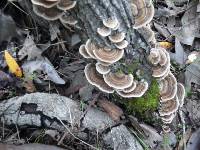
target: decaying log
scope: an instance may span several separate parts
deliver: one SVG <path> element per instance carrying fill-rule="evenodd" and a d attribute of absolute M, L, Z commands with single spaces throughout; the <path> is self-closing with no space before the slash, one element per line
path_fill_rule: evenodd
<path fill-rule="evenodd" d="M 56 147 L 57 146 L 51 146 L 40 144 L 27 144 L 19 146 L 9 145 L 4 144 L 0 144 L 0 150 L 64 150 L 64 149 Z"/>
<path fill-rule="evenodd" d="M 116 147 L 116 143 L 110 141 L 120 141 L 117 142 L 119 149 L 123 147 L 124 141 L 127 145 L 124 150 L 128 149 L 134 150 L 132 142 L 134 140 L 137 144 L 135 145 L 141 145 L 137 141 L 133 135 L 131 135 L 125 126 L 121 126 L 113 127 L 117 125 L 106 113 L 101 111 L 96 108 L 92 108 L 88 109 L 85 115 L 79 108 L 79 104 L 75 101 L 69 98 L 57 95 L 58 94 L 36 93 L 31 94 L 27 94 L 23 96 L 19 97 L 15 97 L 7 100 L 2 101 L 0 104 L 0 122 L 4 121 L 5 125 L 9 125 L 26 126 L 31 126 L 48 128 L 52 128 L 61 131 L 66 131 L 66 126 L 69 130 L 73 127 L 77 127 L 80 132 L 87 128 L 90 131 L 94 133 L 98 132 L 102 132 L 108 129 L 112 130 L 105 134 L 109 135 L 104 137 L 105 142 L 112 147 Z M 112 133 L 114 136 L 108 136 Z M 65 128 L 63 125 L 61 124 L 65 124 Z"/>

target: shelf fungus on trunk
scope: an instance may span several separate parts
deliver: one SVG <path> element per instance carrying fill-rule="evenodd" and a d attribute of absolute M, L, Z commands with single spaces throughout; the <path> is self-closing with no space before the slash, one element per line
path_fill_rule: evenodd
<path fill-rule="evenodd" d="M 179 100 L 180 107 L 183 107 L 185 94 L 185 89 L 183 85 L 184 84 L 178 83 L 177 86 L 177 96 Z"/>
<path fill-rule="evenodd" d="M 85 58 L 89 58 L 87 57 L 90 56 L 90 58 L 95 59 L 98 61 L 102 62 L 103 63 L 112 64 L 118 61 L 122 58 L 124 54 L 124 50 L 122 49 L 113 49 L 106 47 L 102 47 L 98 46 L 94 43 L 90 40 L 92 39 L 88 39 L 85 45 L 86 46 L 82 45 L 81 45 L 79 49 L 80 54 Z"/>
<path fill-rule="evenodd" d="M 156 47 L 157 48 L 152 48 L 148 57 L 148 61 L 152 64 L 152 69 L 153 73 L 152 76 L 157 78 L 158 80 L 159 85 L 160 89 L 160 105 L 159 112 L 161 119 L 164 123 L 163 127 L 163 131 L 166 132 L 170 132 L 170 128 L 168 124 L 170 124 L 173 120 L 176 115 L 177 110 L 181 107 L 183 106 L 185 91 L 184 87 L 181 83 L 177 83 L 177 80 L 170 70 L 170 58 L 168 53 L 164 48 Z"/>
<path fill-rule="evenodd" d="M 105 83 L 105 82 L 102 75 L 97 72 L 96 67 L 95 65 L 90 63 L 91 64 L 87 64 L 84 71 L 86 78 L 90 84 L 94 85 L 95 86 L 101 90 L 102 91 L 108 93 L 113 93 L 114 91 L 114 89 Z"/>
<path fill-rule="evenodd" d="M 168 52 L 163 48 L 157 47 L 159 48 L 152 48 L 150 52 L 150 55 L 148 57 L 149 62 L 153 65 L 152 68 L 153 73 L 152 76 L 158 78 L 163 78 L 167 76 L 169 72 L 170 68 L 170 57 Z"/>
<path fill-rule="evenodd" d="M 39 16 L 47 20 L 51 21 L 60 20 L 63 25 L 66 26 L 67 24 L 74 25 L 78 22 L 71 16 L 67 13 L 67 11 L 75 7 L 76 3 L 76 1 L 68 0 L 31 0 L 31 1 L 33 5 L 33 11 Z"/>
<path fill-rule="evenodd" d="M 132 91 L 127 92 L 127 89 L 122 91 L 117 91 L 118 94 L 123 97 L 128 98 L 135 97 L 139 97 L 143 96 L 146 91 L 147 91 L 148 87 L 148 82 L 144 81 L 141 81 L 137 83 L 135 87 L 136 88 L 132 88 Z"/>
<path fill-rule="evenodd" d="M 131 0 L 131 4 L 133 15 L 135 19 L 135 23 L 133 27 L 136 29 L 140 28 L 151 22 L 152 18 L 153 20 L 154 12 L 154 7 L 152 3 L 150 2 L 147 3 L 147 0 Z"/>

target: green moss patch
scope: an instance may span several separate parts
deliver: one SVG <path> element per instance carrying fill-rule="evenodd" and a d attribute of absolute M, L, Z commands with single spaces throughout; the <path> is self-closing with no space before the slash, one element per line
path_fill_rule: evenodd
<path fill-rule="evenodd" d="M 131 100 L 128 100 L 125 104 L 127 109 L 129 113 L 134 113 L 134 114 L 138 115 L 143 118 L 145 116 L 157 110 L 159 103 L 159 88 L 158 84 L 156 80 L 153 80 L 148 90 L 144 96 L 139 98 L 135 98 Z"/>

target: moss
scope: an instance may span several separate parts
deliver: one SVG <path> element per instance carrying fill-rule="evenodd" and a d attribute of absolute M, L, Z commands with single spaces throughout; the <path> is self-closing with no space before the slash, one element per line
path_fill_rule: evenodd
<path fill-rule="evenodd" d="M 146 118 L 149 123 L 149 117 L 146 117 L 153 112 L 157 110 L 159 103 L 159 88 L 158 84 L 156 80 L 153 80 L 150 87 L 144 96 L 139 98 L 135 98 L 131 100 L 128 100 L 125 104 L 127 109 L 129 113 L 134 113 L 138 116 L 139 114 L 140 118 Z"/>

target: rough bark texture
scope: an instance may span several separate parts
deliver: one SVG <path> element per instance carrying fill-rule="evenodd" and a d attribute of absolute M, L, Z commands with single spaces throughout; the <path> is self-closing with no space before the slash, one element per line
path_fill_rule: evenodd
<path fill-rule="evenodd" d="M 56 94 L 34 93 L 32 94 L 26 94 L 25 96 L 12 98 L 4 101 L 0 103 L 0 122 L 4 121 L 5 125 L 13 125 L 15 124 L 19 126 L 33 126 L 51 128 L 56 129 L 60 131 L 66 131 L 66 128 L 61 124 L 60 120 L 66 125 L 69 130 L 73 127 L 77 127 L 79 132 L 72 133 L 77 136 L 86 128 L 90 131 L 94 133 L 99 132 L 105 132 L 106 134 L 104 138 L 105 143 L 109 145 L 112 148 L 116 148 L 116 150 L 121 150 L 122 147 L 125 150 L 141 150 L 136 147 L 141 147 L 133 135 L 130 134 L 128 130 L 125 126 L 118 126 L 114 127 L 116 124 L 106 113 L 94 108 L 90 108 L 84 115 L 79 109 L 79 105 L 74 101 L 66 97 L 60 96 Z M 112 131 L 107 131 L 106 129 L 110 130 Z"/>
<path fill-rule="evenodd" d="M 130 0 L 78 0 L 77 3 L 76 7 L 72 10 L 73 12 L 72 13 L 76 15 L 78 20 L 78 24 L 81 28 L 83 33 L 86 34 L 86 37 L 91 39 L 100 46 L 107 46 L 111 48 L 116 48 L 114 44 L 111 43 L 108 39 L 108 37 L 104 37 L 100 36 L 97 32 L 97 28 L 102 27 L 103 25 L 102 21 L 109 18 L 116 18 L 120 22 L 120 26 L 117 30 L 113 30 L 111 34 L 115 34 L 117 32 L 124 32 L 126 35 L 126 40 L 127 40 L 129 44 L 127 48 L 125 48 L 125 55 L 124 59 L 120 60 L 120 62 L 116 62 L 113 66 L 112 68 L 115 70 L 120 68 L 122 70 L 126 73 L 127 73 L 127 68 L 122 68 L 125 66 L 121 66 L 122 62 L 127 64 L 128 66 L 131 60 L 131 62 L 135 61 L 139 61 L 140 63 L 139 68 L 143 68 L 148 75 L 149 76 L 151 76 L 151 73 L 150 68 L 151 68 L 146 61 L 146 56 L 150 49 L 150 46 L 139 33 L 137 30 L 133 29 L 134 19 L 130 6 L 131 3 Z"/>
<path fill-rule="evenodd" d="M 134 19 L 131 9 L 130 5 L 132 0 L 77 0 L 76 6 L 72 9 L 66 12 L 66 15 L 72 16 L 79 22 L 74 26 L 72 26 L 77 33 L 81 35 L 83 44 L 89 38 L 99 46 L 106 46 L 112 48 L 116 48 L 114 44 L 109 41 L 108 37 L 104 37 L 100 36 L 97 32 L 97 28 L 102 27 L 103 25 L 102 21 L 109 18 L 116 18 L 120 23 L 120 27 L 116 30 L 112 30 L 111 36 L 117 32 L 124 32 L 126 35 L 126 39 L 129 44 L 125 49 L 125 56 L 120 61 L 115 63 L 116 64 L 111 65 L 113 71 L 119 70 L 119 69 L 128 74 L 128 70 L 127 66 L 134 62 L 140 62 L 137 69 L 141 69 L 142 71 L 146 73 L 145 79 L 149 81 L 151 80 L 150 75 L 151 77 L 151 68 L 147 62 L 146 59 L 147 54 L 149 53 L 150 47 L 149 43 L 145 41 L 145 40 L 139 33 L 136 29 L 133 29 Z M 33 19 L 41 28 L 48 29 L 48 22 L 35 15 L 32 9 L 31 3 L 25 0 L 21 0 L 20 5 L 30 14 Z M 59 20 L 57 23 L 59 24 Z"/>

